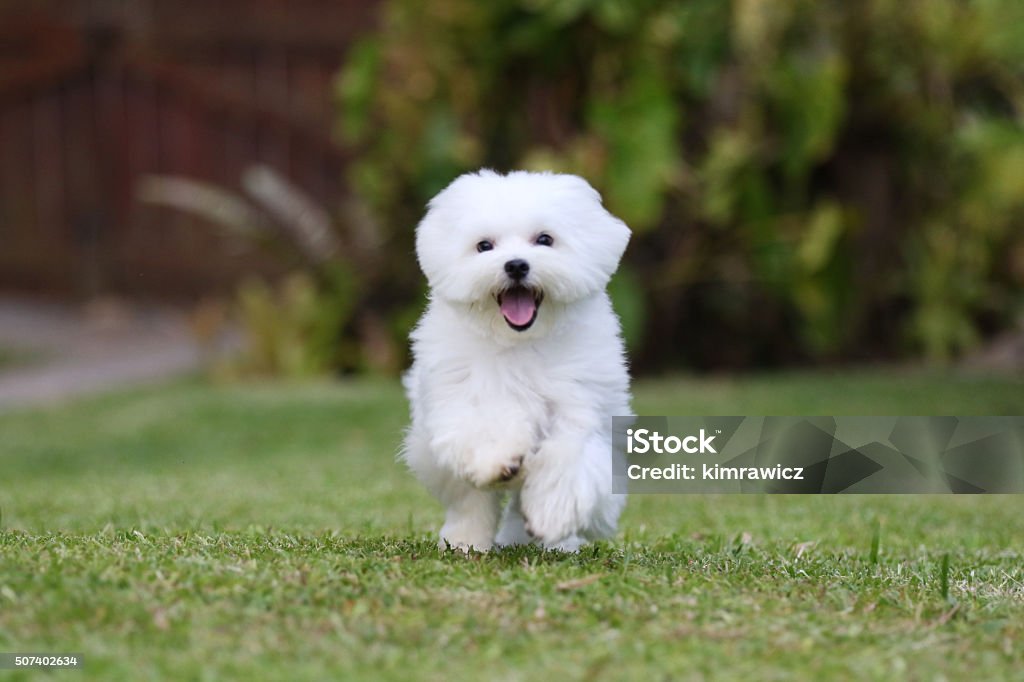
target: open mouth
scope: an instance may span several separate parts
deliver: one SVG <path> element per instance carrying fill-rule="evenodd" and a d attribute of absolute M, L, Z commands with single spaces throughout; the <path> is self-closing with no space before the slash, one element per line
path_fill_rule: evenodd
<path fill-rule="evenodd" d="M 516 285 L 499 293 L 496 298 L 501 311 L 507 324 L 513 329 L 521 332 L 529 329 L 537 318 L 538 310 L 543 298 L 542 293 L 531 288 L 520 285 Z"/>

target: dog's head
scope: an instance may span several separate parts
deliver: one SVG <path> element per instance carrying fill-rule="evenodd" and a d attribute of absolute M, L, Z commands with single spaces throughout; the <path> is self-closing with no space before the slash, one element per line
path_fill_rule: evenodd
<path fill-rule="evenodd" d="M 515 172 L 505 175 L 486 170 L 459 177 L 429 203 L 428 212 L 417 228 L 416 245 L 418 259 L 431 287 L 433 297 L 471 308 L 474 313 L 500 321 L 516 332 L 526 332 L 545 316 L 546 309 L 559 309 L 603 290 L 616 269 L 631 234 L 627 226 L 603 208 L 600 195 L 582 178 L 564 174 Z"/>

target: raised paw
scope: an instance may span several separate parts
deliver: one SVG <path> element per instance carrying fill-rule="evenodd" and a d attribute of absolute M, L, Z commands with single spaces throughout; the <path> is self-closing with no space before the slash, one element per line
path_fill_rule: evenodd
<path fill-rule="evenodd" d="M 513 480 L 519 473 L 522 467 L 523 455 L 515 456 L 512 461 L 502 466 L 499 475 L 499 482 L 506 483 Z"/>
<path fill-rule="evenodd" d="M 516 481 L 522 470 L 524 455 L 518 454 L 502 458 L 500 457 L 492 459 L 481 457 L 475 461 L 475 466 L 468 470 L 466 478 L 476 487 L 482 489 L 498 487 L 503 487 Z"/>

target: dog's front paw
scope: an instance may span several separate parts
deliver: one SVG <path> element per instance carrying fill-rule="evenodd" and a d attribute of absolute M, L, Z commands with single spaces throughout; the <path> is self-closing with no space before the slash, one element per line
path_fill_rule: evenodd
<path fill-rule="evenodd" d="M 442 536 L 438 542 L 438 548 L 440 552 L 453 551 L 460 552 L 464 554 L 469 554 L 473 552 L 487 553 L 493 548 L 493 543 L 489 541 L 480 541 L 476 542 L 461 540 L 452 540 Z"/>
<path fill-rule="evenodd" d="M 571 516 L 556 514 L 538 514 L 530 515 L 524 512 L 525 522 L 525 530 L 529 536 L 547 548 L 558 547 L 562 541 L 574 535 L 579 525 Z"/>
<path fill-rule="evenodd" d="M 522 420 L 506 421 L 480 417 L 469 422 L 460 430 L 450 429 L 430 442 L 430 450 L 435 453 L 439 464 L 458 478 L 481 490 L 517 483 L 524 478 L 524 460 L 536 446 L 532 428 Z"/>
<path fill-rule="evenodd" d="M 501 467 L 499 474 L 499 483 L 506 483 L 511 481 L 517 477 L 522 467 L 523 455 L 516 455 L 508 462 Z"/>
<path fill-rule="evenodd" d="M 453 550 L 468 553 L 472 551 L 481 552 L 487 552 L 492 549 L 494 532 L 493 524 L 489 523 L 487 519 L 471 516 L 448 519 L 441 530 L 438 545 L 439 550 L 444 551 Z"/>
<path fill-rule="evenodd" d="M 476 449 L 466 460 L 463 472 L 463 477 L 477 488 L 489 488 L 511 483 L 519 477 L 522 470 L 525 451 L 518 451 L 514 450 L 509 454 L 502 454 L 502 449 L 498 446 L 485 446 Z"/>
<path fill-rule="evenodd" d="M 576 535 L 583 527 L 585 520 L 580 503 L 569 486 L 535 486 L 527 479 L 521 495 L 520 502 L 526 532 L 533 538 L 548 548 L 560 547 L 562 542 Z"/>

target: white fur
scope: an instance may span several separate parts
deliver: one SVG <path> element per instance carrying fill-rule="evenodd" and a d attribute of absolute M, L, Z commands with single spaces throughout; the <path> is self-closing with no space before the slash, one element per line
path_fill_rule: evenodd
<path fill-rule="evenodd" d="M 548 548 L 576 551 L 586 540 L 613 535 L 626 496 L 612 494 L 611 415 L 630 415 L 629 379 L 618 320 L 605 290 L 630 238 L 627 226 L 604 209 L 599 194 L 582 179 L 571 175 L 519 172 L 503 175 L 486 170 L 459 177 L 429 203 L 428 212 L 416 230 L 417 257 L 430 285 L 429 305 L 412 335 L 414 364 L 404 378 L 413 416 L 402 455 L 413 473 L 447 508 L 438 546 L 485 551 L 492 547 L 537 542 Z M 505 321 L 495 296 L 510 283 L 503 264 L 518 257 L 531 264 L 526 283 L 544 292 L 534 325 L 524 331 L 515 331 Z M 521 471 L 510 482 L 501 483 L 502 473 L 518 465 Z M 554 238 L 552 247 L 533 243 L 541 231 Z M 481 239 L 493 242 L 492 251 L 477 252 Z M 502 512 L 501 497 L 508 491 L 510 499 Z"/>

